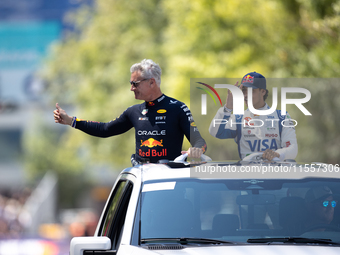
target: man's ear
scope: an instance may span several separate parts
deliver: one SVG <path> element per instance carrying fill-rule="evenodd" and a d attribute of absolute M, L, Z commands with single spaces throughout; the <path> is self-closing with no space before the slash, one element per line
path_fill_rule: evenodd
<path fill-rule="evenodd" d="M 156 85 L 155 79 L 153 78 L 151 78 L 150 81 L 150 86 Z"/>

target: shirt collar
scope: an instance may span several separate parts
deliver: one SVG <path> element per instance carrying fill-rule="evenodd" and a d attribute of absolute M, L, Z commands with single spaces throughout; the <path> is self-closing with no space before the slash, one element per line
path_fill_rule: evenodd
<path fill-rule="evenodd" d="M 145 101 L 146 106 L 151 107 L 152 107 L 158 104 L 163 100 L 164 100 L 165 96 L 163 93 L 160 97 L 152 101 L 146 102 Z"/>

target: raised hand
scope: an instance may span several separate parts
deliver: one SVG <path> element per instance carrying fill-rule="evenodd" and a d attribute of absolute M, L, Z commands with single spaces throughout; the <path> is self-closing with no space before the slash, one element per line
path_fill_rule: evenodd
<path fill-rule="evenodd" d="M 56 103 L 56 110 L 53 111 L 54 115 L 55 124 L 56 123 L 67 125 L 71 125 L 72 121 L 72 117 L 68 115 L 67 114 L 59 105 L 60 104 Z"/>

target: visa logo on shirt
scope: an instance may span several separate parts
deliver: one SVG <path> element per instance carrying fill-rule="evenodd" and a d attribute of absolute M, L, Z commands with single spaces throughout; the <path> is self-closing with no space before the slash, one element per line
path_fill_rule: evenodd
<path fill-rule="evenodd" d="M 266 149 L 277 150 L 278 148 L 277 144 L 275 139 L 264 139 L 262 141 L 261 139 L 252 141 L 247 140 L 249 147 L 252 152 L 257 151 L 265 151 Z"/>

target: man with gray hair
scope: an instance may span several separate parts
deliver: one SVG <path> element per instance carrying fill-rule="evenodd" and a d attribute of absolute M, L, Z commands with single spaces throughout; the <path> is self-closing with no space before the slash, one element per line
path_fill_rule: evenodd
<path fill-rule="evenodd" d="M 199 158 L 206 149 L 206 144 L 204 140 L 201 136 L 194 122 L 189 108 L 183 103 L 162 93 L 160 88 L 162 71 L 158 64 L 149 59 L 145 59 L 135 64 L 130 68 L 131 76 L 130 82 L 131 86 L 130 90 L 134 92 L 135 99 L 144 100 L 142 104 L 133 105 L 124 111 L 120 117 L 106 123 L 86 121 L 67 115 L 65 111 L 56 104 L 56 110 L 54 110 L 54 118 L 56 123 L 64 124 L 79 129 L 88 134 L 99 137 L 108 137 L 124 133 L 134 127 L 135 129 L 135 136 L 136 150 L 131 159 L 132 163 L 135 164 L 146 162 L 156 163 L 160 160 L 172 160 L 181 154 L 188 153 L 188 157 Z M 192 146 L 188 151 L 182 151 L 182 146 L 184 134 L 190 142 Z"/>

